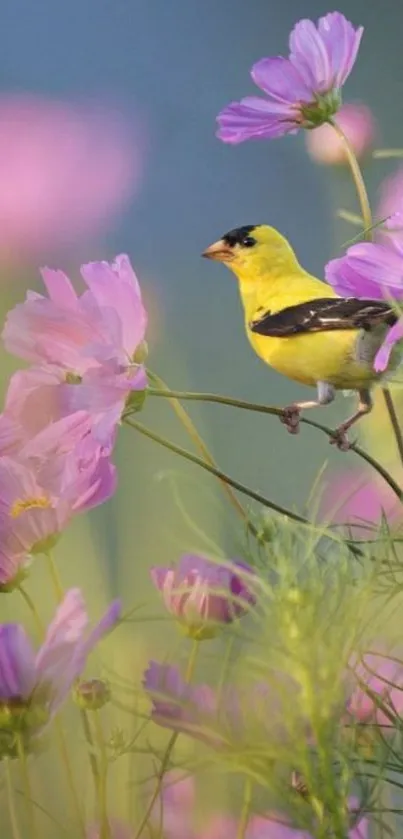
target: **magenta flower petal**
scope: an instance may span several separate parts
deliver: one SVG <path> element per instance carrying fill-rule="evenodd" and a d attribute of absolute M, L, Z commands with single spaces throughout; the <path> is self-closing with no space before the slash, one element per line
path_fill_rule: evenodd
<path fill-rule="evenodd" d="M 382 372 L 386 370 L 388 366 L 391 354 L 396 343 L 403 339 L 403 318 L 400 318 L 394 326 L 390 328 L 381 347 L 380 348 L 375 358 L 374 365 L 375 372 Z"/>
<path fill-rule="evenodd" d="M 391 249 L 379 244 L 366 242 L 352 245 L 343 257 L 332 260 L 327 263 L 325 270 L 326 279 L 340 296 L 353 296 L 380 299 L 391 296 L 397 299 L 403 297 L 403 258 Z"/>
<path fill-rule="evenodd" d="M 238 102 L 233 102 L 221 111 L 217 118 L 218 126 L 217 137 L 227 143 L 236 144 L 248 139 L 267 137 L 278 137 L 290 133 L 295 133 L 297 126 L 295 122 L 295 112 L 292 106 L 283 103 L 267 101 L 258 97 L 248 97 Z"/>
<path fill-rule="evenodd" d="M 285 104 L 292 105 L 298 99 L 305 100 L 309 99 L 313 93 L 302 77 L 297 67 L 295 67 L 289 60 L 279 56 L 271 58 L 264 58 L 254 64 L 251 71 L 251 75 L 254 82 L 261 90 L 273 99 Z"/>
<path fill-rule="evenodd" d="M 36 679 L 35 666 L 35 655 L 31 644 L 22 626 L 14 624 L 2 624 L 0 628 L 0 703 L 16 697 L 25 697 L 30 695 L 34 687 Z"/>
<path fill-rule="evenodd" d="M 305 19 L 296 24 L 290 35 L 290 61 L 299 71 L 309 91 L 311 100 L 315 93 L 324 93 L 332 87 L 333 81 L 329 56 L 324 42 L 318 30 L 312 21 Z"/>
<path fill-rule="evenodd" d="M 44 642 L 36 658 L 36 667 L 37 677 L 42 684 L 52 686 L 51 710 L 54 712 L 66 696 L 73 684 L 84 668 L 88 655 L 101 639 L 116 623 L 120 614 L 120 601 L 114 601 L 101 619 L 91 631 L 87 632 L 89 620 L 82 594 L 78 589 L 73 589 L 67 592 L 57 611 L 54 619 L 50 625 Z"/>
<path fill-rule="evenodd" d="M 175 731 L 179 731 L 191 735 L 196 739 L 216 745 L 222 738 L 209 729 L 211 723 L 216 722 L 217 712 L 217 699 L 213 690 L 206 684 L 194 686 L 188 684 L 184 681 L 178 668 L 173 666 L 161 664 L 155 661 L 150 661 L 143 678 L 143 685 L 152 702 L 152 718 L 157 724 Z"/>
<path fill-rule="evenodd" d="M 364 30 L 362 26 L 355 29 L 349 21 L 340 12 L 333 12 L 319 19 L 318 26 L 318 31 L 328 54 L 330 65 L 332 84 L 337 88 L 341 88 L 350 74 L 356 60 L 362 36 Z"/>

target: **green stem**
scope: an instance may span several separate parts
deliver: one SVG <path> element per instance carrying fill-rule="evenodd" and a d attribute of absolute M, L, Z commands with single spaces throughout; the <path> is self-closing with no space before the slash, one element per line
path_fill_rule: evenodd
<path fill-rule="evenodd" d="M 248 778 L 245 783 L 244 791 L 242 808 L 239 822 L 237 830 L 236 839 L 245 839 L 246 834 L 249 820 L 250 811 L 252 794 L 252 781 Z"/>
<path fill-rule="evenodd" d="M 12 839 L 21 839 L 21 834 L 19 828 L 17 814 L 14 797 L 14 793 L 11 774 L 11 763 L 9 759 L 5 759 L 5 767 L 6 783 L 8 807 L 10 822 L 12 837 Z"/>
<path fill-rule="evenodd" d="M 170 759 L 180 732 L 174 731 L 169 740 L 164 754 L 162 758 L 160 769 L 157 775 L 157 781 L 155 789 L 148 806 L 146 812 L 133 839 L 140 839 L 148 823 L 161 792 L 165 775 L 170 763 Z M 192 645 L 185 676 L 185 682 L 190 683 L 193 677 L 195 665 L 199 649 L 199 641 L 194 640 Z"/>
<path fill-rule="evenodd" d="M 26 755 L 23 742 L 21 736 L 17 736 L 17 749 L 21 770 L 24 793 L 28 815 L 29 829 L 29 835 L 30 839 L 38 839 L 35 810 L 34 807 L 34 800 L 33 798 Z"/>
<path fill-rule="evenodd" d="M 209 465 L 215 467 L 216 463 L 204 441 L 201 437 L 189 415 L 176 397 L 171 395 L 171 392 L 165 382 L 159 376 L 147 370 L 149 379 L 157 385 L 156 393 L 164 393 L 168 398 L 173 409 L 186 431 L 197 447 L 206 461 Z M 221 480 L 221 484 L 230 502 L 237 512 L 246 523 L 249 528 L 256 534 L 255 528 L 249 521 L 245 510 L 227 482 Z"/>
<path fill-rule="evenodd" d="M 68 786 L 75 811 L 76 811 L 77 819 L 82 837 L 86 839 L 87 833 L 81 809 L 81 804 L 77 792 L 72 768 L 69 755 L 64 731 L 60 720 L 56 718 L 55 723 L 56 731 L 59 743 L 59 748 L 66 774 Z"/>
<path fill-rule="evenodd" d="M 374 159 L 384 159 L 399 158 L 403 158 L 403 148 L 391 148 L 389 149 L 377 149 L 373 151 L 372 155 Z"/>
<path fill-rule="evenodd" d="M 348 139 L 340 127 L 336 122 L 330 120 L 331 123 L 338 136 L 343 143 L 360 204 L 364 227 L 364 235 L 368 240 L 372 240 L 372 232 L 370 232 L 372 227 L 372 215 L 367 192 L 365 184 L 359 164 L 352 147 Z M 391 424 L 394 434 L 401 463 L 403 464 L 403 438 L 401 429 L 399 425 L 397 415 L 389 388 L 383 386 L 382 391 Z"/>
<path fill-rule="evenodd" d="M 60 603 L 64 598 L 64 591 L 59 574 L 55 560 L 53 555 L 50 551 L 45 554 L 48 566 L 49 571 L 56 597 L 57 602 Z"/>
<path fill-rule="evenodd" d="M 386 387 L 382 387 L 382 392 L 393 430 L 398 451 L 400 459 L 403 465 L 403 438 L 397 415 L 390 390 Z"/>
<path fill-rule="evenodd" d="M 343 143 L 347 159 L 356 189 L 361 209 L 361 210 L 365 230 L 372 228 L 372 215 L 366 187 L 364 179 L 359 164 L 352 146 L 347 137 L 338 124 L 330 118 L 329 122 L 333 127 L 339 138 Z M 371 239 L 371 235 L 367 233 L 367 238 Z"/>
<path fill-rule="evenodd" d="M 283 412 L 281 408 L 246 401 L 209 393 L 199 393 L 176 391 L 169 392 L 179 399 L 193 401 L 202 401 L 220 404 L 238 408 L 244 410 L 276 416 L 281 416 Z M 351 451 L 364 460 L 382 477 L 392 490 L 401 502 L 403 499 L 403 491 L 394 480 L 392 477 L 382 465 L 354 443 L 349 447 Z M 332 430 L 322 424 L 304 417 L 299 421 L 303 424 L 321 431 L 330 439 L 332 438 Z M 150 396 L 166 396 L 169 394 L 156 390 L 151 389 L 148 391 Z"/>
<path fill-rule="evenodd" d="M 226 683 L 230 667 L 233 650 L 235 642 L 234 636 L 231 636 L 227 642 L 220 674 L 216 690 L 217 703 L 217 707 L 220 708 L 220 706 L 223 690 Z"/>
<path fill-rule="evenodd" d="M 84 736 L 88 746 L 88 753 L 91 771 L 93 777 L 95 792 L 97 793 L 99 786 L 99 773 L 98 766 L 95 754 L 95 748 L 90 725 L 87 713 L 84 709 L 80 709 L 80 716 L 84 733 Z"/>
<path fill-rule="evenodd" d="M 21 584 L 17 587 L 26 604 L 32 615 L 37 628 L 38 634 L 42 640 L 45 634 L 45 629 L 39 614 L 35 606 L 34 602 L 28 593 Z"/>
<path fill-rule="evenodd" d="M 109 765 L 107 753 L 105 745 L 99 711 L 95 711 L 93 717 L 100 758 L 98 763 L 99 779 L 98 786 L 99 808 L 100 832 L 100 839 L 111 839 L 111 835 L 108 815 L 107 792 L 108 769 Z"/>
<path fill-rule="evenodd" d="M 202 468 L 219 478 L 220 480 L 225 481 L 235 489 L 256 501 L 280 514 L 300 523 L 307 524 L 307 521 L 302 517 L 276 504 L 255 491 L 251 490 L 241 483 L 233 479 L 216 467 L 212 466 L 197 456 L 169 441 L 167 439 L 152 431 L 140 423 L 134 420 L 126 418 L 124 422 L 145 436 Z"/>

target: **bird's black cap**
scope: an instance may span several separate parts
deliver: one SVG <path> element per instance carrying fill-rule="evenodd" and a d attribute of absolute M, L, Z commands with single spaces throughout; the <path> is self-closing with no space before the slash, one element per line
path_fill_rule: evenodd
<path fill-rule="evenodd" d="M 256 225 L 245 225 L 231 230 L 221 237 L 222 239 L 228 246 L 233 247 L 238 244 L 242 244 L 243 240 L 251 234 L 256 227 Z"/>

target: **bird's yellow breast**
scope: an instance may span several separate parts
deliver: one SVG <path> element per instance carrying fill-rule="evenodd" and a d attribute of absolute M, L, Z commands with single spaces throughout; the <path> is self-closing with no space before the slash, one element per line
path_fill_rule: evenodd
<path fill-rule="evenodd" d="M 276 313 L 287 307 L 311 300 L 338 296 L 328 285 L 306 273 L 301 268 L 300 273 L 268 279 L 264 277 L 258 282 L 240 282 L 240 290 L 245 312 L 245 323 L 247 335 L 254 350 L 264 361 L 280 373 L 300 383 L 314 387 L 318 381 L 326 382 L 339 389 L 352 389 L 365 388 L 377 379 L 373 366 L 373 358 L 380 343 L 370 347 L 366 358 L 358 352 L 359 330 L 339 330 L 309 333 L 285 337 L 273 337 L 259 335 L 250 331 L 248 324 L 265 311 Z"/>
<path fill-rule="evenodd" d="M 249 340 L 256 353 L 268 364 L 280 373 L 300 383 L 314 387 L 318 381 L 326 382 L 339 389 L 363 388 L 372 382 L 377 378 L 371 364 L 357 360 L 356 352 L 359 333 L 355 330 L 338 331 L 297 335 L 288 337 L 267 337 L 255 334 L 247 328 Z"/>

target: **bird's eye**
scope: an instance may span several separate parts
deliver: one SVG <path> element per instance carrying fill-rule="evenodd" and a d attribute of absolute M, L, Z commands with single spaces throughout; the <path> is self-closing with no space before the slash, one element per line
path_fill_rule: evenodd
<path fill-rule="evenodd" d="M 256 239 L 252 237 L 248 236 L 242 239 L 242 246 L 248 248 L 254 246 L 256 243 Z"/>

